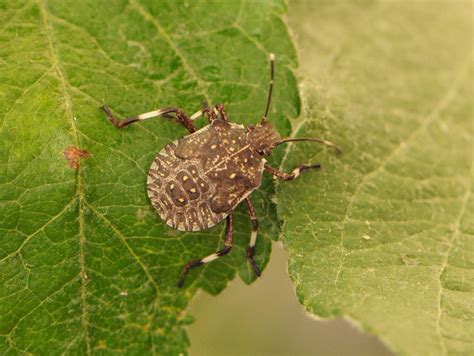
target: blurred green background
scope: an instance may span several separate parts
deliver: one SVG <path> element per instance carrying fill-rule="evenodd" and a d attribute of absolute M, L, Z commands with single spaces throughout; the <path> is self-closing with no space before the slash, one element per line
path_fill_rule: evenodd
<path fill-rule="evenodd" d="M 377 338 L 363 333 L 352 323 L 344 319 L 326 320 L 317 320 L 306 314 L 297 299 L 287 271 L 287 254 L 280 243 L 274 243 L 270 262 L 260 278 L 250 286 L 245 285 L 240 279 L 234 279 L 222 293 L 215 297 L 201 291 L 190 304 L 189 313 L 197 319 L 188 329 L 191 345 L 190 356 L 219 355 L 392 355 Z"/>

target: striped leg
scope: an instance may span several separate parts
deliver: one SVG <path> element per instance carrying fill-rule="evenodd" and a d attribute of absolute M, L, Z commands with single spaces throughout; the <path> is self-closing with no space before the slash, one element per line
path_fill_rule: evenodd
<path fill-rule="evenodd" d="M 193 114 L 190 118 L 191 121 L 193 121 L 200 117 L 204 115 L 208 120 L 211 123 L 215 120 L 217 119 L 217 114 L 219 114 L 222 120 L 227 121 L 228 121 L 228 117 L 223 104 L 216 104 L 214 108 L 211 108 L 207 102 L 203 102 L 203 109 L 200 110 Z"/>
<path fill-rule="evenodd" d="M 266 165 L 264 166 L 264 170 L 268 173 L 272 174 L 275 178 L 278 178 L 286 181 L 295 179 L 299 176 L 301 172 L 306 170 L 313 169 L 318 169 L 322 168 L 320 163 L 315 163 L 317 164 L 305 165 L 306 164 L 301 165 L 295 169 L 290 173 L 288 173 L 282 172 L 272 167 Z"/>
<path fill-rule="evenodd" d="M 228 121 L 228 117 L 223 104 L 216 104 L 215 106 L 215 110 L 219 113 L 222 120 L 227 121 Z"/>
<path fill-rule="evenodd" d="M 188 262 L 183 268 L 181 274 L 180 280 L 178 282 L 178 287 L 181 288 L 184 284 L 186 276 L 190 269 L 194 268 L 213 261 L 229 253 L 233 246 L 233 226 L 232 213 L 226 218 L 226 237 L 223 249 L 219 250 L 215 253 L 201 259 Z"/>
<path fill-rule="evenodd" d="M 139 115 L 120 120 L 114 117 L 110 110 L 107 106 L 103 105 L 101 108 L 105 113 L 112 124 L 118 128 L 122 128 L 132 123 L 160 116 L 167 116 L 171 114 L 174 114 L 177 121 L 186 128 L 191 133 L 195 132 L 196 130 L 193 122 L 181 109 L 173 107 L 164 108 Z"/>
<path fill-rule="evenodd" d="M 211 122 L 216 118 L 216 113 L 211 111 L 209 107 L 209 105 L 207 101 L 204 101 L 202 104 L 202 109 L 199 110 L 192 115 L 191 114 L 190 120 L 193 121 L 194 121 L 204 115 L 205 116 L 206 116 L 210 123 Z"/>
<path fill-rule="evenodd" d="M 256 275 L 259 276 L 262 274 L 254 259 L 256 239 L 257 239 L 258 225 L 258 220 L 256 216 L 255 210 L 251 201 L 249 197 L 245 199 L 247 206 L 248 212 L 252 225 L 252 230 L 249 244 L 246 253 L 246 255 L 253 268 Z"/>
<path fill-rule="evenodd" d="M 213 108 L 210 107 L 208 102 L 206 100 L 203 104 L 202 115 L 206 116 L 206 117 L 210 123 L 217 119 L 217 111 Z"/>

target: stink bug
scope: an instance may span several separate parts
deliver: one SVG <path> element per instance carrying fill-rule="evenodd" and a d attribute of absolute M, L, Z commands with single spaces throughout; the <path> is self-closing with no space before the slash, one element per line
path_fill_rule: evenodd
<path fill-rule="evenodd" d="M 246 126 L 231 123 L 223 105 L 218 104 L 211 108 L 206 104 L 203 109 L 190 116 L 177 107 L 168 107 L 120 120 L 116 119 L 106 105 L 101 107 L 112 124 L 118 128 L 123 128 L 130 124 L 156 117 L 172 117 L 189 131 L 188 135 L 165 146 L 157 155 L 151 165 L 147 179 L 147 193 L 152 204 L 160 216 L 167 225 L 181 231 L 200 231 L 211 227 L 226 219 L 226 235 L 224 248 L 206 257 L 188 262 L 182 270 L 178 285 L 182 288 L 186 275 L 190 269 L 215 260 L 229 253 L 233 245 L 233 227 L 232 212 L 241 202 L 245 201 L 252 226 L 252 231 L 246 255 L 256 275 L 260 276 L 261 272 L 254 259 L 258 222 L 249 194 L 261 185 L 263 172 L 267 172 L 277 178 L 284 180 L 291 180 L 299 176 L 302 171 L 321 167 L 319 163 L 299 166 L 290 173 L 282 172 L 266 164 L 265 157 L 271 155 L 273 149 L 279 144 L 298 141 L 312 141 L 321 143 L 341 151 L 334 143 L 318 138 L 291 138 L 283 139 L 267 118 L 272 95 L 274 79 L 274 54 L 270 58 L 270 82 L 264 114 L 259 124 Z M 209 121 L 208 125 L 196 132 L 194 120 L 204 115 Z"/>

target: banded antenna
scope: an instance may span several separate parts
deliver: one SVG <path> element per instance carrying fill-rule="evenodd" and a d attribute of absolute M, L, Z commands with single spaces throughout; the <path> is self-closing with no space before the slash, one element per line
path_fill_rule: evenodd
<path fill-rule="evenodd" d="M 269 56 L 270 62 L 270 78 L 268 94 L 266 104 L 265 111 L 263 116 L 261 122 L 262 123 L 268 120 L 268 115 L 272 96 L 274 81 L 274 70 L 275 56 L 272 52 Z"/>
<path fill-rule="evenodd" d="M 279 145 L 283 143 L 292 142 L 307 141 L 311 141 L 320 143 L 332 148 L 333 148 L 338 152 L 342 152 L 341 148 L 335 144 L 327 140 L 322 139 L 318 138 L 285 138 L 287 139 L 283 139 L 276 144 Z"/>

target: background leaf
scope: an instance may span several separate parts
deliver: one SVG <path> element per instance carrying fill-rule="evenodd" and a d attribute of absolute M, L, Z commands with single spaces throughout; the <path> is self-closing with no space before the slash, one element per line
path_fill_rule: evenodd
<path fill-rule="evenodd" d="M 177 290 L 176 284 L 182 265 L 190 259 L 209 254 L 222 244 L 223 226 L 198 233 L 180 233 L 164 226 L 149 204 L 145 189 L 147 170 L 156 153 L 166 144 L 185 134 L 185 129 L 172 122 L 156 119 L 119 131 L 109 124 L 98 108 L 104 101 L 120 116 L 133 115 L 164 106 L 176 105 L 191 113 L 199 109 L 203 99 L 227 104 L 227 110 L 234 121 L 246 123 L 259 121 L 264 108 L 268 79 L 268 52 L 276 53 L 278 60 L 277 80 L 279 84 L 271 116 L 283 135 L 289 133 L 288 118 L 298 116 L 299 100 L 295 79 L 289 67 L 295 65 L 294 51 L 281 17 L 285 9 L 282 1 L 238 2 L 112 1 L 7 1 L 0 3 L 0 313 L 0 353 L 89 353 L 93 352 L 160 353 L 180 353 L 186 348 L 187 338 L 182 326 L 191 322 L 184 309 L 199 286 L 211 293 L 218 293 L 237 272 L 247 283 L 254 279 L 243 252 L 249 238 L 250 224 L 244 208 L 236 210 L 236 248 L 226 258 L 190 273 L 185 290 Z M 273 186 L 267 181 L 262 191 L 253 196 L 261 222 L 257 261 L 262 267 L 267 263 L 271 245 L 269 239 L 277 236 L 275 208 L 268 200 Z M 88 154 L 71 163 L 63 155 L 67 149 L 69 154 L 86 150 Z"/>
<path fill-rule="evenodd" d="M 298 136 L 322 136 L 341 145 L 344 152 L 340 157 L 321 147 L 300 144 L 289 146 L 283 166 L 287 171 L 300 163 L 319 161 L 323 163 L 323 171 L 303 174 L 297 181 L 278 184 L 278 212 L 283 221 L 283 240 L 290 253 L 289 272 L 295 284 L 298 297 L 308 311 L 322 317 L 347 316 L 368 331 L 379 335 L 394 351 L 412 354 L 472 354 L 474 350 L 474 254 L 472 144 L 472 3 L 465 1 L 444 2 L 440 1 L 422 2 L 387 1 L 291 2 L 288 21 L 296 37 L 301 61 L 304 118 L 293 133 Z"/>

